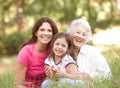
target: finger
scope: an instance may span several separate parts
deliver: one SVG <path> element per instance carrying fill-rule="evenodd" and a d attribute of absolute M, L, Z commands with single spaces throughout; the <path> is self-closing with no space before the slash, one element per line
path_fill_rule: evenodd
<path fill-rule="evenodd" d="M 60 69 L 60 67 L 57 68 Z"/>
<path fill-rule="evenodd" d="M 48 69 L 45 71 L 46 75 L 49 75 L 50 74 L 50 70 Z"/>

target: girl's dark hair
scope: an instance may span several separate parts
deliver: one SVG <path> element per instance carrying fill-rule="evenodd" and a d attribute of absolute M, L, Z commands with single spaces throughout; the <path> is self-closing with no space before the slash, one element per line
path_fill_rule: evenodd
<path fill-rule="evenodd" d="M 72 38 L 71 38 L 70 34 L 61 32 L 62 33 L 57 33 L 54 37 L 51 43 L 51 52 L 49 56 L 49 58 L 53 57 L 54 56 L 53 47 L 55 41 L 60 38 L 65 38 L 66 41 L 68 45 L 68 52 L 66 53 L 70 54 L 72 52 L 73 48 Z"/>
<path fill-rule="evenodd" d="M 32 29 L 32 36 L 28 41 L 27 43 L 23 44 L 23 46 L 22 47 L 28 44 L 34 43 L 37 42 L 37 37 L 35 35 L 39 28 L 44 22 L 48 22 L 52 28 L 53 32 L 53 36 L 58 33 L 58 29 L 54 21 L 51 19 L 47 17 L 43 17 L 41 18 L 37 21 Z"/>

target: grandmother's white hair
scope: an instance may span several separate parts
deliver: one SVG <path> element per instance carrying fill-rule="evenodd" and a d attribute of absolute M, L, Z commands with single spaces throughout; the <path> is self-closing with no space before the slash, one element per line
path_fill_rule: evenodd
<path fill-rule="evenodd" d="M 75 19 L 75 21 L 74 19 L 67 30 L 67 33 L 72 34 L 73 32 L 73 31 L 77 25 L 83 25 L 85 28 L 87 32 L 87 42 L 89 40 L 92 34 L 91 29 L 91 27 L 89 23 L 87 23 L 89 22 L 83 19 Z"/>

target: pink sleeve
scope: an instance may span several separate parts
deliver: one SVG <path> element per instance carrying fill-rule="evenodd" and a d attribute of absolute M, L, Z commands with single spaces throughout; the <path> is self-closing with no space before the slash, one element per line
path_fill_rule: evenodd
<path fill-rule="evenodd" d="M 27 56 L 29 56 L 28 49 L 24 47 L 20 50 L 20 51 L 18 55 L 17 62 L 18 62 L 26 66 L 28 66 L 28 61 L 29 57 Z"/>

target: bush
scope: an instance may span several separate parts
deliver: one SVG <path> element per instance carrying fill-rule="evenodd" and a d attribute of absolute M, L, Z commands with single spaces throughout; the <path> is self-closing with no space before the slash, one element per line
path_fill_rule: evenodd
<path fill-rule="evenodd" d="M 0 49 L 0 55 L 4 54 L 5 52 L 4 46 L 2 42 L 2 40 L 0 40 L 0 47 L 1 51 Z"/>
<path fill-rule="evenodd" d="M 16 31 L 11 34 L 6 36 L 5 36 L 3 41 L 4 47 L 6 51 L 6 54 L 9 55 L 17 54 L 21 46 L 24 42 L 26 42 L 27 39 L 28 41 L 29 32 L 27 32 L 25 33 L 24 31 L 24 35 L 22 32 Z"/>
<path fill-rule="evenodd" d="M 6 53 L 5 47 L 3 42 L 4 40 L 3 36 L 0 36 L 0 47 L 1 51 L 0 49 L 0 55 L 2 55 Z"/>

